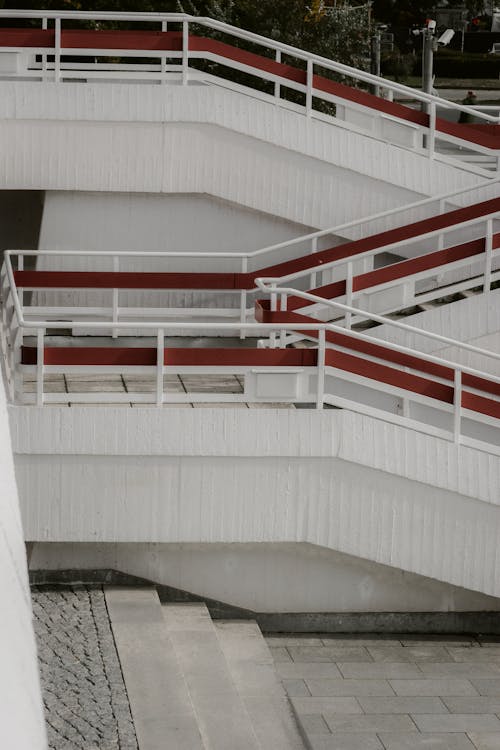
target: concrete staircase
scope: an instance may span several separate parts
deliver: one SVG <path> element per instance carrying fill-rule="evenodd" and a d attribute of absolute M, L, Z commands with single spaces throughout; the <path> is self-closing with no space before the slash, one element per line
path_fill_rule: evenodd
<path fill-rule="evenodd" d="M 213 622 L 205 604 L 161 604 L 154 588 L 108 588 L 105 593 L 111 623 L 126 686 L 140 750 L 270 750 L 303 750 L 304 746 L 293 718 L 290 706 L 275 671 L 271 654 L 257 624 L 251 621 Z"/>

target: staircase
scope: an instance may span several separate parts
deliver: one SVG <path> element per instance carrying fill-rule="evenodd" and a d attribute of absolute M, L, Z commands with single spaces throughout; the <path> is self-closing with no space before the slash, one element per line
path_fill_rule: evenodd
<path fill-rule="evenodd" d="M 155 589 L 107 588 L 104 593 L 130 704 L 140 750 L 157 750 L 162 747 L 182 750 L 303 750 L 304 746 L 293 718 L 290 705 L 275 671 L 271 654 L 257 624 L 251 621 L 212 621 L 205 604 L 161 604 Z"/>

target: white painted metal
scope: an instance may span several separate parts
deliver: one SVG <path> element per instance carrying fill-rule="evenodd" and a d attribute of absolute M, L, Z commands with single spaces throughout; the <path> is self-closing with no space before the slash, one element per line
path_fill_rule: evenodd
<path fill-rule="evenodd" d="M 32 617 L 24 542 L 13 463 L 5 396 L 2 381 L 0 377 L 0 589 L 2 593 L 2 605 L 0 621 L 0 722 L 3 747 L 19 750 L 43 750 L 47 747 L 41 695 L 38 675 L 37 658 L 32 622 Z"/>

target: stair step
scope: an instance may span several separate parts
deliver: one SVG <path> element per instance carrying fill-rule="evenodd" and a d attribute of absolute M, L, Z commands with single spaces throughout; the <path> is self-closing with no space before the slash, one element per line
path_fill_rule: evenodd
<path fill-rule="evenodd" d="M 216 621 L 214 625 L 224 654 L 237 689 L 249 714 L 262 749 L 285 750 L 304 750 L 304 745 L 295 721 L 290 704 L 276 673 L 272 656 L 257 624 L 253 621 Z"/>
<path fill-rule="evenodd" d="M 214 626 L 205 604 L 164 604 L 162 608 L 164 620 L 164 628 L 170 639 L 186 681 L 197 718 L 200 731 L 206 750 L 264 750 L 257 738 L 248 712 L 233 681 Z"/>
<path fill-rule="evenodd" d="M 165 628 L 159 599 L 155 588 L 106 587 L 105 597 L 136 732 L 139 750 L 157 750 L 161 748 L 174 748 L 178 750 L 208 750 L 202 740 L 190 695 L 171 641 Z"/>

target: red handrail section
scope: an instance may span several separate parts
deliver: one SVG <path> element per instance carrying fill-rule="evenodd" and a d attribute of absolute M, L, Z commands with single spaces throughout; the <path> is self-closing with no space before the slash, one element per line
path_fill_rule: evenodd
<path fill-rule="evenodd" d="M 61 50 L 121 50 L 180 52 L 182 48 L 182 32 L 106 30 L 81 30 L 62 28 L 61 33 Z M 189 34 L 189 52 L 202 53 L 221 61 L 227 60 L 243 66 L 256 75 L 263 74 L 278 76 L 285 81 L 306 85 L 308 76 L 304 70 L 211 38 Z M 313 89 L 404 121 L 425 127 L 429 127 L 429 115 L 398 103 L 387 101 L 369 93 L 318 75 L 313 75 Z M 480 127 L 449 122 L 441 118 L 436 118 L 436 131 L 494 150 L 500 149 L 500 136 L 498 126 L 485 124 Z M 48 29 L 2 28 L 0 32 L 0 47 L 11 47 L 55 49 L 55 30 Z"/>

